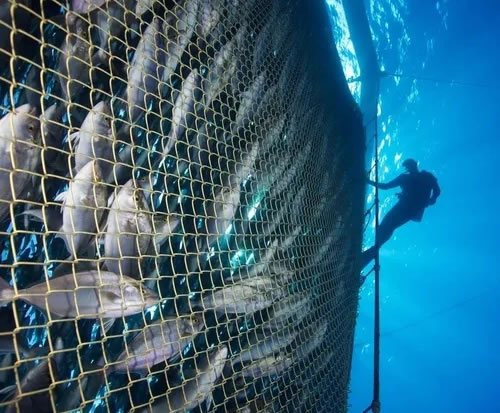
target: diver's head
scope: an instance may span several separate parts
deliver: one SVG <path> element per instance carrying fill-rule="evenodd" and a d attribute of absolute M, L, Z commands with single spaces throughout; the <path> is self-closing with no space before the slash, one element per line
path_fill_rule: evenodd
<path fill-rule="evenodd" d="M 406 159 L 403 163 L 403 165 L 409 173 L 417 173 L 418 171 L 418 162 L 413 159 Z"/>

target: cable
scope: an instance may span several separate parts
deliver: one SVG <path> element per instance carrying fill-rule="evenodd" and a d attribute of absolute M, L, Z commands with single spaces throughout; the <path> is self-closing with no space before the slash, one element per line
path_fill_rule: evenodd
<path fill-rule="evenodd" d="M 378 185 L 379 175 L 378 152 L 377 154 L 378 142 L 378 119 L 375 124 L 375 132 L 374 136 L 375 146 L 374 150 L 375 168 L 374 167 L 375 175 L 375 198 L 374 202 L 375 210 L 375 263 L 374 267 L 375 285 L 374 310 L 374 355 L 373 398 L 369 407 L 362 412 L 366 413 L 371 410 L 374 413 L 379 413 L 381 405 L 380 402 L 380 281 L 380 267 L 379 244 L 379 190 Z M 379 90 L 376 91 L 377 99 L 376 106 L 378 109 Z"/>
<path fill-rule="evenodd" d="M 459 81 L 443 79 L 439 79 L 435 78 L 419 76 L 408 74 L 398 73 L 394 73 L 386 71 L 381 71 L 380 74 L 382 76 L 386 76 L 411 79 L 431 82 L 448 84 L 454 86 L 452 85 L 457 85 L 471 87 L 484 88 L 488 88 L 492 86 L 483 84 L 468 82 Z"/>
<path fill-rule="evenodd" d="M 483 292 L 465 299 L 457 302 L 449 306 L 436 311 L 421 318 L 405 325 L 399 327 L 392 330 L 387 331 L 381 334 L 381 337 L 386 337 L 391 336 L 400 332 L 407 329 L 415 327 L 425 322 L 441 316 L 462 307 L 471 303 L 488 294 L 492 291 L 483 291 Z M 364 346 L 370 343 L 364 342 L 362 343 L 355 343 L 353 347 L 357 347 Z M 370 274 L 368 272 L 367 276 Z"/>
<path fill-rule="evenodd" d="M 380 77 L 391 77 L 406 78 L 416 80 L 426 81 L 430 82 L 447 84 L 452 86 L 456 85 L 469 87 L 484 88 L 491 88 L 491 85 L 484 84 L 471 82 L 458 81 L 446 79 L 442 79 L 417 75 L 400 73 L 396 73 L 387 71 L 380 71 L 379 73 Z M 347 79 L 347 83 L 360 82 L 364 80 L 364 76 L 358 76 Z"/>

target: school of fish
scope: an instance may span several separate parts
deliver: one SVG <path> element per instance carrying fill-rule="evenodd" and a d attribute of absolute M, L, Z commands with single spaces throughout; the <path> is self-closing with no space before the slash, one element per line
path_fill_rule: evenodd
<path fill-rule="evenodd" d="M 323 372 L 336 351 L 328 346 L 329 323 L 319 291 L 321 279 L 310 277 L 308 270 L 320 273 L 340 236 L 336 230 L 321 234 L 328 242 L 299 259 L 295 248 L 327 211 L 330 177 L 327 172 L 315 185 L 322 195 L 314 209 L 311 222 L 288 219 L 303 215 L 309 190 L 303 184 L 303 169 L 326 166 L 325 151 L 316 151 L 327 139 L 303 141 L 303 135 L 316 136 L 313 111 L 305 97 L 306 75 L 292 60 L 291 13 L 276 2 L 229 0 L 71 0 L 68 9 L 50 1 L 18 0 L 0 4 L 0 53 L 3 115 L 0 120 L 0 216 L 2 237 L 12 237 L 13 252 L 2 254 L 2 267 L 13 268 L 0 273 L 0 300 L 3 324 L 0 334 L 0 403 L 8 412 L 97 411 L 110 411 L 182 412 L 199 407 L 203 411 L 272 411 L 287 377 L 299 377 L 304 366 Z M 307 402 L 313 384 L 306 378 L 295 389 L 298 406 Z M 5 41 L 14 25 L 30 38 L 25 44 L 18 33 Z M 49 44 L 37 49 L 35 32 Z M 245 22 L 256 19 L 252 28 Z"/>

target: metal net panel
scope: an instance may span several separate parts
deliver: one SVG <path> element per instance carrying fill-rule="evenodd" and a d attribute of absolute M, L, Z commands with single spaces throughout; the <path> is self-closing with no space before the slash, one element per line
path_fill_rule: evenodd
<path fill-rule="evenodd" d="M 33 0 L 2 0 L 0 7 L 0 304 L 0 410 L 8 412 L 94 412 L 241 411 L 294 412 L 345 411 L 357 294 L 360 221 L 354 206 L 353 175 L 346 165 L 348 136 L 339 125 L 346 122 L 319 99 L 317 79 L 311 69 L 307 24 L 300 24 L 303 3 L 293 1 L 235 0 L 75 0 L 68 2 Z"/>

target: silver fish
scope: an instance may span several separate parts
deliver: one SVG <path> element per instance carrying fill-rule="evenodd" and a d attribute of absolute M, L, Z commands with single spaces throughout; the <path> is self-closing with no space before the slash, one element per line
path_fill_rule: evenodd
<path fill-rule="evenodd" d="M 140 313 L 144 308 L 159 303 L 159 297 L 149 289 L 143 287 L 135 280 L 126 276 L 121 276 L 108 271 L 88 271 L 74 274 L 70 274 L 47 280 L 24 289 L 18 290 L 18 294 L 7 284 L 2 279 L 0 283 L 4 286 L 0 289 L 0 300 L 9 301 L 18 298 L 60 318 L 73 318 L 77 317 L 86 319 L 103 318 L 115 318 Z"/>
<path fill-rule="evenodd" d="M 216 240 L 225 234 L 234 219 L 235 215 L 240 203 L 241 193 L 241 182 L 246 179 L 253 169 L 258 154 L 259 144 L 254 143 L 250 152 L 243 154 L 240 162 L 234 162 L 229 168 L 230 174 L 222 176 L 223 185 L 218 191 L 214 200 L 205 202 L 203 214 L 206 218 L 205 223 L 205 230 L 206 236 L 200 237 L 199 250 L 203 250 L 212 244 Z"/>
<path fill-rule="evenodd" d="M 238 376 L 245 377 L 249 377 L 256 379 L 266 376 L 279 375 L 285 370 L 289 368 L 293 363 L 292 357 L 282 354 L 275 355 L 271 355 L 253 362 L 251 364 L 244 366 L 242 370 L 238 374 Z M 235 379 L 238 381 L 238 378 Z"/>
<path fill-rule="evenodd" d="M 14 198 L 13 193 L 14 190 L 16 199 L 22 198 L 30 188 L 31 181 L 33 178 L 33 172 L 37 171 L 41 154 L 40 123 L 38 119 L 34 117 L 36 109 L 27 103 L 17 108 L 0 119 L 0 220 L 3 220 L 9 213 L 9 205 Z M 11 175 L 12 177 L 12 187 L 11 184 Z M 16 171 L 12 173 L 8 171 Z"/>
<path fill-rule="evenodd" d="M 197 375 L 190 379 L 186 380 L 182 386 L 174 388 L 172 391 L 159 398 L 151 405 L 140 410 L 141 413 L 156 413 L 185 412 L 197 406 L 210 397 L 215 384 L 221 375 L 225 364 L 228 353 L 228 347 L 223 345 L 217 349 L 210 352 L 207 358 L 197 364 Z"/>
<path fill-rule="evenodd" d="M 246 126 L 253 118 L 255 113 L 263 98 L 263 90 L 265 85 L 266 77 L 266 73 L 261 73 L 247 90 L 243 92 L 239 107 L 236 115 L 235 122 L 236 127 L 242 127 Z"/>
<path fill-rule="evenodd" d="M 75 166 L 74 173 L 76 174 L 90 161 L 94 159 L 98 159 L 101 168 L 104 172 L 103 176 L 107 176 L 106 171 L 112 167 L 113 155 L 113 141 L 111 121 L 111 111 L 109 105 L 104 102 L 99 102 L 89 112 L 85 118 L 75 139 L 77 142 L 74 149 L 75 157 Z"/>
<path fill-rule="evenodd" d="M 63 220 L 62 229 L 66 242 L 66 246 L 72 257 L 76 257 L 90 242 L 97 232 L 107 203 L 107 187 L 102 183 L 103 179 L 101 167 L 97 161 L 91 161 L 86 164 L 75 177 L 71 180 L 67 192 L 59 195 L 58 199 L 65 198 L 62 206 L 63 214 Z"/>
<path fill-rule="evenodd" d="M 271 277 L 265 276 L 260 276 L 243 280 L 243 281 L 203 294 L 200 299 L 200 306 L 206 309 L 213 309 L 220 313 L 233 314 L 251 314 L 269 307 L 273 304 L 275 300 L 285 296 L 285 291 Z"/>
<path fill-rule="evenodd" d="M 242 352 L 232 359 L 233 366 L 238 363 L 253 362 L 269 356 L 283 349 L 292 343 L 297 336 L 298 332 L 290 329 L 288 329 L 279 334 L 268 335 L 260 334 L 256 334 L 254 339 L 251 341 L 250 346 L 242 351 Z"/>
<path fill-rule="evenodd" d="M 54 354 L 50 354 L 38 364 L 28 371 L 16 388 L 14 399 L 13 403 L 8 405 L 5 411 L 7 413 L 23 412 L 24 413 L 47 413 L 52 412 L 52 405 L 50 401 L 50 396 L 51 390 L 49 389 L 52 383 L 52 374 L 57 373 L 57 364 L 53 362 L 55 358 Z M 55 350 L 63 350 L 63 344 L 59 337 L 56 341 Z M 51 363 L 52 367 L 48 365 Z"/>
<path fill-rule="evenodd" d="M 194 111 L 193 110 L 195 99 L 195 93 L 197 88 L 199 88 L 199 77 L 198 70 L 194 68 L 184 82 L 181 90 L 175 102 L 172 114 L 171 124 L 171 128 L 164 144 L 163 153 L 165 156 L 169 153 L 179 138 L 181 137 L 188 125 L 187 116 Z"/>
<path fill-rule="evenodd" d="M 212 32 L 219 21 L 221 14 L 221 10 L 220 5 L 218 0 L 201 0 L 202 2 L 199 12 L 199 25 L 197 25 L 197 31 L 198 35 L 202 38 L 207 38 L 211 32 Z"/>
<path fill-rule="evenodd" d="M 41 133 L 44 149 L 43 153 L 44 165 L 48 168 L 66 173 L 68 168 L 64 153 L 61 148 L 63 137 L 67 134 L 67 129 L 63 124 L 62 118 L 66 111 L 65 105 L 55 103 L 46 109 L 44 109 L 42 115 L 40 116 L 41 128 Z"/>
<path fill-rule="evenodd" d="M 143 34 L 135 52 L 130 66 L 128 72 L 128 82 L 126 90 L 127 100 L 129 107 L 129 117 L 131 122 L 136 121 L 138 117 L 148 109 L 151 100 L 154 96 L 159 97 L 159 83 L 164 69 L 162 65 L 164 50 L 164 39 L 161 33 L 161 22 L 159 17 L 154 17 L 152 21 Z"/>
<path fill-rule="evenodd" d="M 324 321 L 321 323 L 317 323 L 314 329 L 309 330 L 309 334 L 307 334 L 306 339 L 297 344 L 294 352 L 295 356 L 298 360 L 302 360 L 307 358 L 323 341 L 328 328 L 328 321 Z"/>
<path fill-rule="evenodd" d="M 153 8 L 153 5 L 156 0 L 137 0 L 137 2 L 135 10 L 135 14 L 138 16 L 142 16 L 144 13 Z"/>
<path fill-rule="evenodd" d="M 91 58 L 90 54 L 91 46 L 89 39 L 89 23 L 87 18 L 70 11 L 66 15 L 66 27 L 67 33 L 63 43 L 58 65 L 61 91 L 66 101 L 72 101 L 84 86 L 88 85 L 91 62 Z"/>
<path fill-rule="evenodd" d="M 308 306 L 310 302 L 310 298 L 308 295 L 298 294 L 293 294 L 281 300 L 276 301 L 270 309 L 272 311 L 270 319 L 262 325 L 263 328 L 272 331 L 282 331 L 283 329 L 297 325 L 308 315 Z"/>
<path fill-rule="evenodd" d="M 162 83 L 170 86 L 170 77 L 175 71 L 194 31 L 197 19 L 199 4 L 199 0 L 177 0 L 173 8 L 167 11 L 163 27 L 163 31 L 166 37 L 165 43 L 166 51 L 163 65 L 165 70 L 162 77 Z"/>
<path fill-rule="evenodd" d="M 152 240 L 153 232 L 152 216 L 146 203 L 143 191 L 134 187 L 133 180 L 129 180 L 118 192 L 111 206 L 107 220 L 107 229 L 104 240 L 106 263 L 108 270 L 137 278 L 141 278 L 140 267 L 140 257 L 149 254 Z"/>
<path fill-rule="evenodd" d="M 285 123 L 285 117 L 283 114 L 271 127 L 269 131 L 266 135 L 266 137 L 262 145 L 262 151 L 265 152 L 267 151 L 276 144 L 281 136 Z"/>
<path fill-rule="evenodd" d="M 279 194 L 287 188 L 292 182 L 296 177 L 299 172 L 302 168 L 308 157 L 312 148 L 310 141 L 305 147 L 305 148 L 297 157 L 293 163 L 278 181 L 275 181 L 275 185 L 269 190 L 268 196 L 271 198 L 277 198 Z"/>
<path fill-rule="evenodd" d="M 113 365 L 113 371 L 123 372 L 130 371 L 147 373 L 154 365 L 163 362 L 167 362 L 178 355 L 194 338 L 204 325 L 202 316 L 197 315 L 169 318 L 147 326 L 130 342 L 126 346 L 126 348 L 116 360 L 121 363 Z"/>
<path fill-rule="evenodd" d="M 108 1 L 103 1 L 102 9 L 97 10 L 95 14 L 96 26 L 98 30 L 99 42 L 99 48 L 93 59 L 96 63 L 101 62 L 108 67 L 109 64 L 109 56 L 112 51 L 110 41 L 121 37 L 127 26 L 131 27 L 130 14 L 126 12 L 133 8 L 134 0 L 110 0 Z"/>
<path fill-rule="evenodd" d="M 0 334 L 0 355 L 12 354 L 16 354 L 16 350 L 17 351 L 25 356 L 30 358 L 35 356 L 36 352 L 33 351 L 23 346 L 21 342 L 17 339 L 17 335 L 14 333 L 9 333 L 7 334 Z"/>
<path fill-rule="evenodd" d="M 215 56 L 213 61 L 209 68 L 207 76 L 202 82 L 202 86 L 204 93 L 204 104 L 209 107 L 213 100 L 222 92 L 223 88 L 227 85 L 237 69 L 237 59 L 235 56 L 235 50 L 242 41 L 244 35 L 246 34 L 247 28 L 245 26 L 240 28 L 235 36 L 226 44 L 221 48 Z"/>
<path fill-rule="evenodd" d="M 72 5 L 71 9 L 76 13 L 78 13 L 83 14 L 88 13 L 99 7 L 103 6 L 108 0 L 73 0 L 71 4 Z"/>

